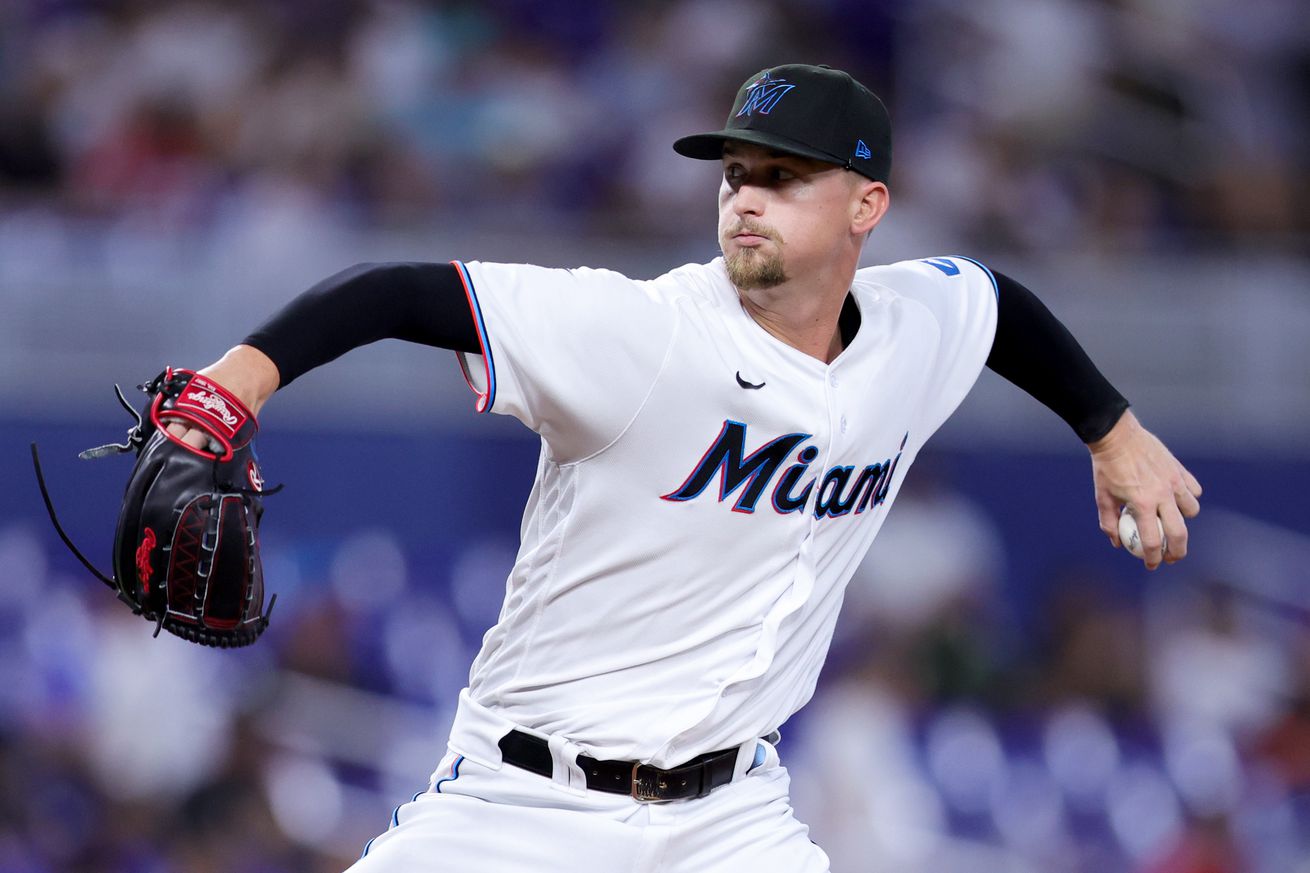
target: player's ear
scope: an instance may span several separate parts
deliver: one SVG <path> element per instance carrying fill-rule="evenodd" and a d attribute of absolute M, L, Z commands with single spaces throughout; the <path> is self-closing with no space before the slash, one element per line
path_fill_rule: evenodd
<path fill-rule="evenodd" d="M 851 232 L 855 235 L 865 235 L 875 227 L 889 208 L 889 191 L 884 183 L 867 179 L 857 174 L 852 173 L 856 180 L 852 194 L 852 207 Z"/>

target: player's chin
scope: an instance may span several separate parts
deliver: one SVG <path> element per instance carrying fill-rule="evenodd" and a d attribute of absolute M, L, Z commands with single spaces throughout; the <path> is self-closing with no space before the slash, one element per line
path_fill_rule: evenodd
<path fill-rule="evenodd" d="M 725 258 L 725 264 L 729 279 L 735 287 L 742 290 L 771 288 L 785 283 L 788 278 L 780 256 L 767 256 L 756 248 L 739 248 L 728 253 Z"/>

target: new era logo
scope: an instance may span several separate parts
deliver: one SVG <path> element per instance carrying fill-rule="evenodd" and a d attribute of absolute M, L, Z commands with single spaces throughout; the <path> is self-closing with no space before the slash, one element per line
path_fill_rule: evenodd
<path fill-rule="evenodd" d="M 871 157 L 871 151 L 862 139 L 857 141 L 855 149 L 855 157 L 866 159 Z"/>

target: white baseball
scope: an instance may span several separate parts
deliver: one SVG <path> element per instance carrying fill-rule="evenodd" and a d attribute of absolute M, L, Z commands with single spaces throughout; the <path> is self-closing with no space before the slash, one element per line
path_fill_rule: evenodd
<path fill-rule="evenodd" d="M 1134 518 L 1127 510 L 1126 505 L 1121 511 L 1119 522 L 1119 533 L 1122 544 L 1130 553 L 1139 558 L 1144 558 L 1144 554 L 1137 524 Z M 1157 517 L 1156 521 L 1159 528 L 1162 548 L 1168 545 L 1165 536 L 1162 521 Z"/>

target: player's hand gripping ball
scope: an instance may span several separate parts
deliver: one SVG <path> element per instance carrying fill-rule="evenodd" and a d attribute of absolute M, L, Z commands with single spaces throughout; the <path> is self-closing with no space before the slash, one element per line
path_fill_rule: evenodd
<path fill-rule="evenodd" d="M 1145 557 L 1137 524 L 1132 514 L 1128 512 L 1128 507 L 1124 506 L 1121 510 L 1118 527 L 1120 539 L 1124 547 L 1134 556 L 1141 559 Z M 1157 516 L 1155 520 L 1159 528 L 1162 549 L 1168 548 L 1162 521 Z"/>

